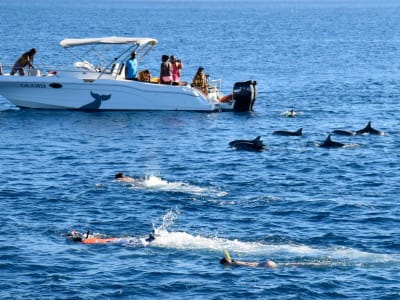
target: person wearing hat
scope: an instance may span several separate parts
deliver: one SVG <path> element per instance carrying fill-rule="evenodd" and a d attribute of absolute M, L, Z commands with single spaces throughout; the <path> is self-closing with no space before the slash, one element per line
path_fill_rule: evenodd
<path fill-rule="evenodd" d="M 134 50 L 131 54 L 130 58 L 126 61 L 125 76 L 126 79 L 129 80 L 137 80 L 137 72 L 138 62 L 136 58 L 136 53 Z"/>
<path fill-rule="evenodd" d="M 208 85 L 205 73 L 204 72 L 204 68 L 200 66 L 198 69 L 198 70 L 193 79 L 192 86 L 193 87 L 199 90 L 205 94 L 206 95 L 208 95 Z"/>

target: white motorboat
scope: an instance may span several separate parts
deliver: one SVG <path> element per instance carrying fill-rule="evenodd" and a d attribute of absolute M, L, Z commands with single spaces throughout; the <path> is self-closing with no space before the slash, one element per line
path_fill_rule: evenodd
<path fill-rule="evenodd" d="M 103 38 L 67 39 L 61 40 L 60 45 L 80 59 L 69 68 L 63 69 L 36 68 L 30 71 L 27 76 L 12 75 L 6 74 L 0 77 L 0 94 L 14 105 L 23 108 L 69 110 L 173 110 L 196 111 L 222 111 L 226 110 L 239 111 L 252 111 L 257 92 L 256 81 L 239 82 L 235 83 L 232 94 L 223 96 L 220 90 L 221 80 L 209 81 L 207 95 L 186 83 L 175 85 L 160 84 L 154 79 L 148 82 L 125 80 L 125 62 L 132 51 L 136 51 L 139 64 L 152 48 L 157 44 L 157 40 L 149 38 L 110 37 Z M 74 50 L 85 48 L 84 53 L 99 53 L 99 48 L 106 47 L 115 49 L 118 45 L 124 48 L 116 57 L 103 61 L 101 65 L 94 65 L 76 54 Z M 100 60 L 105 57 L 100 55 Z"/>

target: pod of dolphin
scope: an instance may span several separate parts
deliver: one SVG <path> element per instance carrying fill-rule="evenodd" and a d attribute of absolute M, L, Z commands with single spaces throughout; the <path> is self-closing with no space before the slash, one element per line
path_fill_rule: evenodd
<path fill-rule="evenodd" d="M 351 130 L 333 130 L 322 143 L 316 144 L 318 146 L 324 148 L 338 148 L 354 146 L 358 144 L 347 144 L 339 142 L 332 140 L 332 135 L 354 136 L 357 135 L 377 135 L 384 136 L 385 133 L 372 127 L 370 120 L 367 125 L 363 128 L 359 130 L 355 131 Z M 230 142 L 229 146 L 237 150 L 254 151 L 258 152 L 264 150 L 265 146 L 261 140 L 261 136 L 257 136 L 254 140 L 235 140 Z M 294 131 L 279 130 L 273 132 L 274 135 L 289 136 L 303 136 L 303 129 L 299 128 L 298 130 Z"/>

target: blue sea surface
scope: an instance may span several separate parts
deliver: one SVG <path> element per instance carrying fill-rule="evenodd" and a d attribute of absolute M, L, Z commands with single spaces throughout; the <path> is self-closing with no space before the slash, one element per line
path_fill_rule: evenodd
<path fill-rule="evenodd" d="M 52 1 L 0 0 L 0 63 L 11 66 L 19 55 L 33 47 L 37 49 L 35 65 L 68 65 L 74 59 L 58 45 L 61 39 L 108 36 L 139 36 L 156 38 L 160 42 L 141 65 L 157 75 L 162 54 L 173 54 L 184 61 L 183 80 L 190 81 L 200 64 L 212 78 L 222 78 L 222 91 L 229 94 L 235 81 L 252 79 L 258 82 L 259 94 L 252 113 L 142 112 L 88 112 L 20 110 L 0 96 L 0 299 L 391 299 L 400 299 L 400 212 L 399 208 L 400 180 L 400 59 L 400 5 L 399 1 L 282 0 L 260 1 L 182 1 L 75 0 Z M 353 145 L 345 148 L 327 149 L 317 147 L 334 129 L 359 130 L 369 122 L 386 135 L 331 136 L 333 140 Z M 87 245 L 70 241 L 66 236 L 71 230 L 127 239 L 129 243 Z M 278 268 L 225 267 L 219 264 L 225 248 L 237 260 L 262 262 L 270 259 L 278 263 Z M 228 142 L 238 139 L 253 139 L 260 135 L 267 148 L 262 152 L 248 152 L 231 149 Z M 304 137 L 273 136 L 275 130 L 295 130 L 303 127 Z M 131 184 L 114 181 L 115 172 L 123 172 L 137 179 Z M 143 240 L 154 229 L 157 239 L 149 244 Z M 283 115 L 292 108 L 299 113 L 293 119 Z"/>

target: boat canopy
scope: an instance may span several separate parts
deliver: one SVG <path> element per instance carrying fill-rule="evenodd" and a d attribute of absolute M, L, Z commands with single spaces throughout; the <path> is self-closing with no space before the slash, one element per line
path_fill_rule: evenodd
<path fill-rule="evenodd" d="M 64 48 L 68 48 L 78 46 L 86 45 L 107 44 L 135 44 L 139 46 L 148 44 L 152 46 L 156 45 L 158 41 L 156 39 L 148 38 L 126 37 L 117 37 L 113 37 L 91 38 L 67 39 L 65 39 L 60 42 L 60 45 Z"/>

